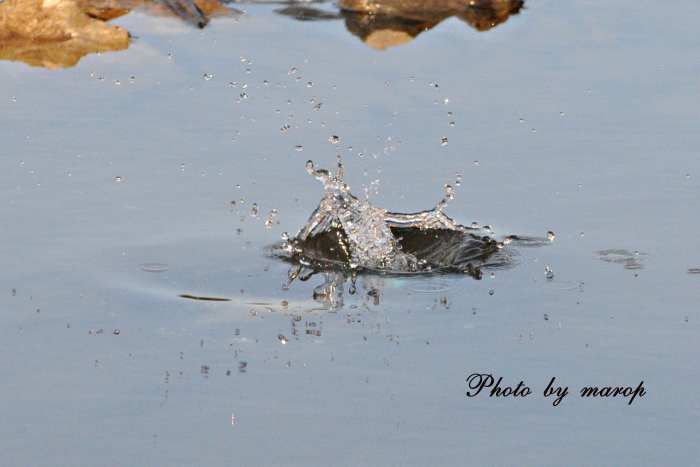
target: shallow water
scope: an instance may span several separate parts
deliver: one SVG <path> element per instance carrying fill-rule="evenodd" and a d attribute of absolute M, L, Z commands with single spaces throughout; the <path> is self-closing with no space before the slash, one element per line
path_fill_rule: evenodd
<path fill-rule="evenodd" d="M 347 31 L 342 21 L 298 21 L 274 11 L 279 5 L 236 4 L 243 14 L 213 20 L 201 31 L 176 20 L 135 13 L 113 20 L 136 37 L 126 51 L 85 56 L 76 67 L 56 71 L 0 61 L 0 132 L 4 156 L 0 161 L 0 253 L 4 291 L 0 291 L 0 454 L 8 465 L 367 465 L 660 465 L 697 465 L 697 365 L 699 249 L 694 239 L 700 227 L 698 36 L 699 7 L 694 3 L 560 2 L 527 0 L 525 10 L 483 34 L 453 17 L 405 44 L 376 51 Z M 540 238 L 553 230 L 557 238 L 544 248 L 516 247 L 518 267 L 486 272 L 479 281 L 468 275 L 357 275 L 354 294 L 345 278 L 322 272 L 287 285 L 289 264 L 265 257 L 264 248 L 304 225 L 323 193 L 303 167 L 308 159 L 331 168 L 339 151 L 343 158 L 346 179 L 356 191 L 372 186 L 371 203 L 394 213 L 431 209 L 451 183 L 457 195 L 444 212 L 459 224 L 490 225 L 498 233 Z M 524 398 L 466 397 L 471 373 L 492 373 L 510 387 L 524 381 L 534 393 Z M 642 380 L 647 393 L 628 406 L 628 398 L 580 398 L 577 390 L 588 385 L 637 386 Z M 552 377 L 570 392 L 557 407 L 541 394 Z"/>

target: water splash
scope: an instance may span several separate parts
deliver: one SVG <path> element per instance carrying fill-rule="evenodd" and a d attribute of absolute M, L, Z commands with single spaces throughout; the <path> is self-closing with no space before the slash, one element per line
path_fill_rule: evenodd
<path fill-rule="evenodd" d="M 512 267 L 518 263 L 516 250 L 503 247 L 512 242 L 526 246 L 548 245 L 550 240 L 512 236 L 506 237 L 500 242 L 494 239 L 489 226 L 482 228 L 459 225 L 442 211 L 455 196 L 452 186 L 445 185 L 446 195 L 433 209 L 409 214 L 388 212 L 371 204 L 369 199 L 360 200 L 351 193 L 343 178 L 345 172 L 339 156 L 335 175 L 326 169 L 316 169 L 312 161 L 307 161 L 306 170 L 324 185 L 325 194 L 306 224 L 292 240 L 284 233 L 282 242 L 266 248 L 267 255 L 295 264 L 289 273 L 289 283 L 296 278 L 304 281 L 320 270 L 341 269 L 353 276 L 360 272 L 401 274 L 432 273 L 465 273 L 480 280 L 483 269 L 503 269 Z"/>

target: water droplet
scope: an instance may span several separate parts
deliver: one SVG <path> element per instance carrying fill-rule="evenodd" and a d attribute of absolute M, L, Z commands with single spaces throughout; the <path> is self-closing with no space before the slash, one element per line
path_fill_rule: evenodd
<path fill-rule="evenodd" d="M 441 145 L 444 146 L 448 146 L 448 141 L 447 137 L 443 137 L 441 141 Z"/>
<path fill-rule="evenodd" d="M 289 72 L 288 70 L 288 74 L 293 74 L 297 72 L 298 71 L 297 68 L 292 68 Z"/>
<path fill-rule="evenodd" d="M 547 266 L 544 271 L 544 273 L 546 277 L 547 280 L 551 280 L 554 278 L 554 274 L 552 269 L 548 266 Z"/>
<path fill-rule="evenodd" d="M 549 320 L 549 317 L 545 312 L 544 316 L 544 320 L 547 321 Z"/>
<path fill-rule="evenodd" d="M 584 232 L 580 232 L 580 236 L 583 237 L 585 236 Z"/>
<path fill-rule="evenodd" d="M 307 87 L 311 88 L 312 86 L 313 88 L 313 84 L 312 82 L 308 82 L 307 85 Z"/>
<path fill-rule="evenodd" d="M 278 338 L 283 345 L 284 345 L 289 341 L 282 334 L 278 334 Z"/>
<path fill-rule="evenodd" d="M 129 82 L 132 83 L 135 81 L 135 77 L 133 76 L 132 76 L 129 78 Z"/>
<path fill-rule="evenodd" d="M 295 150 L 300 151 L 302 151 L 303 147 L 301 145 L 297 145 L 296 147 L 295 145 Z"/>
<path fill-rule="evenodd" d="M 119 335 L 120 333 L 121 332 L 117 329 L 116 328 L 113 332 L 114 335 Z"/>
<path fill-rule="evenodd" d="M 338 136 L 334 135 L 333 136 L 329 138 L 329 141 L 336 144 L 340 142 L 340 138 Z"/>
<path fill-rule="evenodd" d="M 560 116 L 564 116 L 564 112 L 560 112 Z"/>
<path fill-rule="evenodd" d="M 207 73 L 206 72 L 203 76 L 204 79 L 208 81 L 209 80 L 212 78 L 212 74 Z"/>
<path fill-rule="evenodd" d="M 689 274 L 700 274 L 700 268 L 690 268 L 689 270 L 688 268 L 686 272 Z"/>
<path fill-rule="evenodd" d="M 240 333 L 240 330 L 238 328 L 234 330 L 236 331 L 234 333 L 237 337 Z"/>
<path fill-rule="evenodd" d="M 235 87 L 237 86 L 237 82 L 235 81 L 233 81 L 229 83 L 229 87 Z"/>
<path fill-rule="evenodd" d="M 118 85 L 122 84 L 121 83 L 119 80 L 115 80 L 115 84 Z"/>
<path fill-rule="evenodd" d="M 269 216 L 275 217 L 278 213 L 279 212 L 275 209 L 272 209 L 269 214 L 271 215 Z"/>
<path fill-rule="evenodd" d="M 274 223 L 271 219 L 267 219 L 265 223 L 266 227 L 269 228 L 273 227 Z"/>
<path fill-rule="evenodd" d="M 253 217 L 257 216 L 258 212 L 258 207 L 257 203 L 253 203 L 253 204 L 250 211 L 250 216 Z"/>
<path fill-rule="evenodd" d="M 121 182 L 122 180 L 123 179 L 119 176 L 117 176 L 116 179 L 117 182 Z"/>
<path fill-rule="evenodd" d="M 185 171 L 185 166 L 186 168 L 185 164 L 181 164 L 181 171 Z"/>
<path fill-rule="evenodd" d="M 552 231 L 548 231 L 547 234 L 547 238 L 550 240 L 554 240 L 555 236 L 555 235 Z"/>
<path fill-rule="evenodd" d="M 519 122 L 523 123 L 525 121 L 523 120 L 525 119 L 521 118 L 520 117 Z"/>
<path fill-rule="evenodd" d="M 532 131 L 533 133 L 537 131 L 536 130 L 535 128 L 532 128 Z"/>
<path fill-rule="evenodd" d="M 246 73 L 251 73 L 251 69 L 247 68 L 249 69 L 246 69 Z"/>
<path fill-rule="evenodd" d="M 11 291 L 11 295 L 12 297 L 16 296 L 17 292 L 16 288 L 13 288 Z"/>
<path fill-rule="evenodd" d="M 455 125 L 455 122 L 450 122 L 449 126 L 450 125 L 452 127 L 456 126 Z"/>
<path fill-rule="evenodd" d="M 282 132 L 289 130 L 291 128 L 290 125 L 287 124 L 285 125 L 279 129 L 281 130 L 279 131 L 284 131 Z"/>
<path fill-rule="evenodd" d="M 478 223 L 476 222 L 472 222 L 471 225 L 472 228 L 478 228 Z"/>
<path fill-rule="evenodd" d="M 495 291 L 494 290 L 490 290 L 489 293 L 489 295 L 494 295 Z"/>

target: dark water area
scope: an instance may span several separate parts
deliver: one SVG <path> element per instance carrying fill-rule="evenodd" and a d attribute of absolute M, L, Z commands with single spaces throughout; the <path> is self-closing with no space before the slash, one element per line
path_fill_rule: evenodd
<path fill-rule="evenodd" d="M 2 20 L 0 75 L 0 262 L 0 464 L 41 466 L 148 465 L 645 465 L 697 466 L 699 301 L 700 161 L 699 6 L 694 2 L 612 2 L 527 0 L 514 10 L 474 8 L 437 13 L 413 10 L 390 15 L 360 13 L 361 3 L 229 3 L 207 14 L 203 29 L 143 1 L 107 22 L 129 33 L 121 49 L 51 58 Z M 409 253 L 429 258 L 436 267 L 411 273 L 349 267 L 332 232 L 311 238 L 306 257 L 271 254 L 286 231 L 292 240 L 318 206 L 325 190 L 304 169 L 309 158 L 322 167 L 333 167 L 340 154 L 353 195 L 389 213 L 420 213 L 434 208 L 450 184 L 455 194 L 443 214 L 474 232 L 394 230 L 393 235 Z M 502 388 L 523 384 L 533 392 L 525 397 L 466 396 L 473 373 L 492 374 Z M 643 382 L 642 397 L 580 397 L 582 387 L 637 388 Z M 543 393 L 552 379 L 569 393 L 557 404 Z M 455 258 L 467 259 L 461 269 L 439 268 Z M 57 48 L 77 47 L 77 35 Z"/>

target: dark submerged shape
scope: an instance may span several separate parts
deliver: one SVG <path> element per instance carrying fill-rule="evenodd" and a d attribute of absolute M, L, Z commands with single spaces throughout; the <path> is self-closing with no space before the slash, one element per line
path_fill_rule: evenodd
<path fill-rule="evenodd" d="M 455 223 L 441 211 L 454 196 L 452 188 L 446 185 L 447 196 L 433 209 L 412 214 L 389 213 L 353 196 L 343 181 L 343 168 L 339 158 L 337 175 L 323 169 L 316 170 L 310 160 L 306 169 L 316 178 L 323 182 L 326 193 L 307 223 L 293 239 L 284 234 L 282 242 L 269 246 L 264 250 L 267 256 L 293 264 L 288 274 L 290 282 L 296 278 L 306 280 L 317 272 L 334 270 L 353 276 L 359 273 L 403 275 L 428 274 L 466 274 L 477 280 L 481 278 L 484 270 L 508 269 L 518 264 L 518 252 L 506 245 L 513 242 L 525 246 L 536 246 L 550 243 L 548 239 L 514 237 L 505 237 L 502 242 L 494 239 L 490 228 L 467 227 Z"/>
<path fill-rule="evenodd" d="M 436 274 L 466 274 L 477 280 L 481 279 L 484 271 L 512 268 L 518 264 L 518 253 L 513 249 L 505 248 L 497 241 L 487 236 L 479 236 L 472 233 L 439 229 L 401 228 L 391 228 L 392 234 L 396 237 L 398 245 L 402 252 L 415 256 L 421 268 L 414 271 L 394 271 L 386 269 L 376 269 L 353 265 L 347 235 L 340 229 L 333 228 L 304 240 L 296 239 L 268 246 L 264 252 L 269 257 L 291 263 L 294 267 L 290 271 L 290 281 L 298 277 L 301 281 L 308 279 L 311 275 L 326 270 L 342 271 L 349 274 L 366 273 L 399 275 Z"/>

